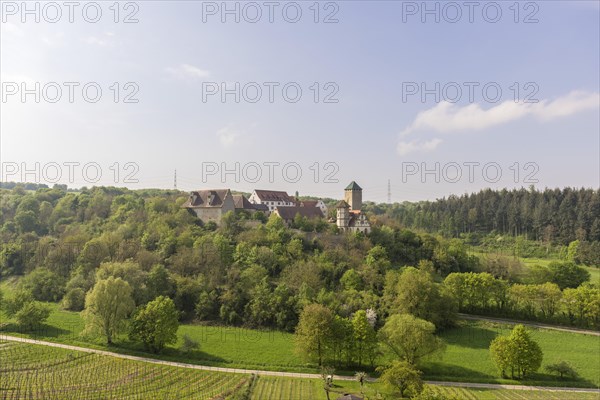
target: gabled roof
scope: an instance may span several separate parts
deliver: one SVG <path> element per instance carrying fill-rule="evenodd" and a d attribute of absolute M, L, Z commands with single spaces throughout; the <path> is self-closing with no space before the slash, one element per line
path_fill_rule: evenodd
<path fill-rule="evenodd" d="M 233 196 L 234 205 L 236 209 L 254 209 L 254 205 L 248 201 L 248 200 L 244 195 L 240 194 L 231 195 Z"/>
<path fill-rule="evenodd" d="M 298 213 L 301 217 L 313 218 L 323 218 L 324 216 L 320 208 L 314 207 L 302 207 L 295 206 L 291 207 L 276 207 L 275 211 L 282 219 L 287 220 L 293 220 Z"/>
<path fill-rule="evenodd" d="M 336 205 L 336 209 L 339 208 L 350 208 L 350 205 L 344 200 L 340 200 Z"/>
<path fill-rule="evenodd" d="M 347 190 L 358 190 L 362 191 L 362 188 L 354 181 L 353 181 L 344 189 Z"/>
<path fill-rule="evenodd" d="M 304 200 L 297 202 L 297 206 L 298 205 L 302 207 L 317 207 L 319 200 Z"/>
<path fill-rule="evenodd" d="M 292 202 L 295 200 L 289 196 L 286 192 L 282 191 L 260 190 L 253 190 L 261 201 L 279 201 Z"/>
<path fill-rule="evenodd" d="M 223 205 L 225 199 L 229 192 L 229 189 L 213 189 L 209 190 L 202 190 L 192 191 L 187 201 L 183 205 L 183 207 L 192 208 L 221 208 Z"/>

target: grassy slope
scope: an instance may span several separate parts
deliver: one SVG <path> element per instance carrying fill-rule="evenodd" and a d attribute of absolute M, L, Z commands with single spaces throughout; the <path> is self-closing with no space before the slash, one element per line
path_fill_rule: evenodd
<path fill-rule="evenodd" d="M 442 336 L 448 344 L 446 351 L 439 360 L 431 360 L 424 363 L 423 368 L 428 378 L 439 380 L 458 380 L 478 382 L 516 383 L 498 378 L 498 373 L 490 357 L 488 348 L 491 341 L 497 334 L 506 334 L 510 331 L 511 327 L 507 325 L 477 321 L 463 321 L 460 328 L 443 333 Z M 529 384 L 552 385 L 561 385 L 554 377 L 547 374 L 543 371 L 545 365 L 561 360 L 566 360 L 572 363 L 581 376 L 581 380 L 577 382 L 562 382 L 566 386 L 572 385 L 583 386 L 600 386 L 600 337 L 541 329 L 531 329 L 531 337 L 538 342 L 542 349 L 544 356 L 542 367 L 539 373 L 532 377 Z"/>

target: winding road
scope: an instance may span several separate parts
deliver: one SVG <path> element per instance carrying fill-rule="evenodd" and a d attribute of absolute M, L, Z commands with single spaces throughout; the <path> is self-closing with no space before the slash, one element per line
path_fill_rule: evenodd
<path fill-rule="evenodd" d="M 217 367 L 198 365 L 193 364 L 169 361 L 130 355 L 116 353 L 107 351 L 38 340 L 18 337 L 0 334 L 0 340 L 48 346 L 82 352 L 90 353 L 149 363 L 171 366 L 175 367 L 220 372 L 246 374 L 256 374 L 264 376 L 275 376 L 295 378 L 321 379 L 320 374 L 284 372 Z M 556 391 L 598 393 L 600 398 L 600 389 L 530 386 L 458 382 L 432 381 L 426 381 L 426 383 L 435 385 L 472 388 L 479 388 L 498 389 L 521 390 Z M 354 380 L 355 378 L 351 376 L 340 376 L 336 375 L 333 380 Z"/>

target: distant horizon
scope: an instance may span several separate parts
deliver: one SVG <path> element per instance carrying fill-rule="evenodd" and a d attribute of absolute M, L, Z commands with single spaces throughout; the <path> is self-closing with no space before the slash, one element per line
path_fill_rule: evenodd
<path fill-rule="evenodd" d="M 573 186 L 551 187 L 546 186 L 543 188 L 533 185 L 529 186 L 494 188 L 487 187 L 472 191 L 459 193 L 449 193 L 441 197 L 415 200 L 392 201 L 392 202 L 372 200 L 367 197 L 363 188 L 363 202 L 367 202 L 377 204 L 397 204 L 427 202 L 433 202 L 446 199 L 452 196 L 459 197 L 465 195 L 472 195 L 487 190 L 491 190 L 494 192 L 519 190 L 523 189 L 528 190 L 533 186 L 535 191 L 542 192 L 545 190 L 564 190 L 568 188 L 575 190 L 588 190 L 599 191 L 600 187 Z M 132 187 L 113 185 L 100 185 L 72 187 L 65 183 L 69 192 L 78 192 L 84 189 L 90 190 L 94 188 L 109 187 L 134 191 L 152 190 L 175 191 L 186 193 L 196 190 L 206 190 L 229 189 L 234 193 L 251 194 L 253 190 L 266 190 L 285 191 L 291 196 L 295 196 L 295 190 L 290 192 L 285 190 L 263 186 L 257 187 L 249 191 L 239 190 L 232 186 L 227 187 L 223 186 L 203 186 L 191 189 L 177 188 L 143 187 Z M 336 200 L 343 199 L 343 188 L 339 197 L 324 196 L 316 194 L 304 194 L 299 191 L 299 198 L 305 197 Z M 48 189 L 53 189 L 53 184 L 50 185 L 42 183 L 12 181 L 0 182 L 0 186 L 6 184 L 24 185 L 28 184 L 37 185 L 46 185 Z M 8 188 L 0 187 L 0 189 L 13 190 Z"/>

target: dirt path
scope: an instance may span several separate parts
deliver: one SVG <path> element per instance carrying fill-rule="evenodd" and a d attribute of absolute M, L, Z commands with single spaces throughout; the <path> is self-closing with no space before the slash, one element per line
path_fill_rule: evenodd
<path fill-rule="evenodd" d="M 256 374 L 264 376 L 275 376 L 297 378 L 320 379 L 320 374 L 267 371 L 246 369 L 215 367 L 176 362 L 162 360 L 130 355 L 122 354 L 101 350 L 38 340 L 4 335 L 0 334 L 0 340 L 48 346 L 65 349 L 114 357 L 131 360 L 176 367 L 219 372 L 247 374 Z M 457 382 L 425 381 L 426 383 L 435 385 L 474 388 L 504 389 L 517 390 L 569 391 L 570 392 L 581 392 L 598 393 L 600 396 L 600 389 L 572 388 L 551 387 L 511 385 Z M 354 380 L 354 377 L 348 376 L 339 376 L 335 375 L 333 380 L 340 380 L 347 381 Z"/>
<path fill-rule="evenodd" d="M 543 329 L 547 329 L 572 333 L 576 333 L 596 336 L 600 336 L 600 331 L 587 330 L 583 329 L 575 328 L 564 327 L 539 323 L 515 320 L 481 316 L 475 315 L 466 314 L 458 313 L 459 317 L 463 319 L 474 320 L 480 320 L 484 321 L 493 322 L 504 323 L 513 325 L 520 324 L 527 326 Z"/>

